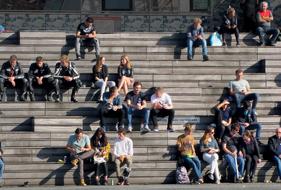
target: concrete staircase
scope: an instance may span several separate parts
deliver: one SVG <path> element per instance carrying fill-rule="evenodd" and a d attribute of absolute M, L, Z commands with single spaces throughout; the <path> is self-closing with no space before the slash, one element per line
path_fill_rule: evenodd
<path fill-rule="evenodd" d="M 245 78 L 249 80 L 252 90 L 261 94 L 261 101 L 257 108 L 259 120 L 263 126 L 262 141 L 266 143 L 269 136 L 273 135 L 274 129 L 280 125 L 280 102 L 279 98 L 281 81 L 279 61 L 281 57 L 281 47 L 267 47 L 259 48 L 254 46 L 257 37 L 247 34 L 241 34 L 241 46 L 238 48 L 234 46 L 234 41 L 232 47 L 209 47 L 210 62 L 202 62 L 200 51 L 197 47 L 194 61 L 186 61 L 185 34 L 159 33 L 118 33 L 116 34 L 99 34 L 102 53 L 105 57 L 111 74 L 116 73 L 120 58 L 124 53 L 128 54 L 133 63 L 135 79 L 143 82 L 145 89 L 155 86 L 163 86 L 172 97 L 176 111 L 175 127 L 176 133 L 166 133 L 165 128 L 166 119 L 161 120 L 160 132 L 141 135 L 138 131 L 138 123 L 136 123 L 136 131 L 128 135 L 134 140 L 135 156 L 131 183 L 143 184 L 166 183 L 173 183 L 175 179 L 176 158 L 174 157 L 176 137 L 181 134 L 183 122 L 192 122 L 196 124 L 194 134 L 197 140 L 201 138 L 204 128 L 213 121 L 211 109 L 216 103 L 228 81 L 234 79 L 234 71 L 238 68 L 243 68 L 246 73 Z M 67 164 L 60 164 L 56 162 L 66 154 L 64 148 L 68 136 L 78 127 L 82 127 L 90 137 L 99 125 L 97 114 L 99 105 L 90 98 L 93 92 L 91 77 L 94 54 L 86 54 L 86 59 L 79 61 L 75 61 L 84 85 L 79 92 L 78 98 L 79 103 L 74 104 L 69 102 L 70 92 L 65 92 L 63 103 L 59 104 L 39 101 L 33 103 L 27 102 L 0 102 L 0 138 L 4 145 L 6 165 L 5 184 L 10 185 L 20 185 L 27 181 L 32 185 L 64 185 L 77 183 L 77 169 Z M 16 54 L 26 72 L 38 54 L 44 57 L 53 70 L 55 64 L 61 53 L 68 53 L 71 59 L 75 59 L 73 35 L 61 32 L 34 32 L 24 31 L 19 34 L 7 33 L 0 34 L 0 63 L 6 61 L 11 54 Z M 268 180 L 273 180 L 277 176 L 272 177 L 275 167 L 269 162 L 265 160 L 258 166 L 257 181 L 262 182 Z M 86 168 L 87 176 L 91 176 L 92 165 L 88 164 Z M 113 132 L 108 133 L 111 144 L 117 135 Z M 36 90 L 37 100 L 42 100 L 42 90 Z M 112 163 L 110 167 L 111 179 L 116 181 Z M 108 120 L 109 126 L 113 130 L 112 120 Z M 92 178 L 88 177 L 88 183 L 92 182 Z"/>

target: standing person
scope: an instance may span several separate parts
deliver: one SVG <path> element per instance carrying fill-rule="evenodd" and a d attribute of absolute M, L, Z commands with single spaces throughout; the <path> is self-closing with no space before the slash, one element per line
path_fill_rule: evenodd
<path fill-rule="evenodd" d="M 118 67 L 118 79 L 119 83 L 118 86 L 118 90 L 119 92 L 122 88 L 123 90 L 125 95 L 126 94 L 128 93 L 128 89 L 134 81 L 133 76 L 133 67 L 131 62 L 128 56 L 127 55 L 123 55 L 122 57 L 121 55 L 120 65 Z"/>
<path fill-rule="evenodd" d="M 100 47 L 99 42 L 96 36 L 96 30 L 93 24 L 94 20 L 92 19 L 94 18 L 88 17 L 85 21 L 84 23 L 80 23 L 77 28 L 76 35 L 76 44 L 75 48 L 77 59 L 78 60 L 82 59 L 81 58 L 81 46 L 84 46 L 83 49 L 83 57 L 85 53 L 84 50 L 85 45 L 86 46 L 89 47 L 95 47 L 96 53 L 96 58 L 97 60 L 100 54 Z"/>
<path fill-rule="evenodd" d="M 236 46 L 239 46 L 239 35 L 238 22 L 235 9 L 231 7 L 227 9 L 227 13 L 223 18 L 223 22 L 220 30 L 219 33 L 222 34 L 223 47 L 224 46 L 226 45 L 225 37 L 225 33 L 229 34 L 233 34 L 234 32 L 236 39 Z"/>
<path fill-rule="evenodd" d="M 19 97 L 20 101 L 24 101 L 26 100 L 25 95 L 27 91 L 28 82 L 27 79 L 25 79 L 23 70 L 19 62 L 16 55 L 11 55 L 9 61 L 8 61 L 4 63 L 3 64 L 1 68 L 0 83 L 0 100 L 3 101 L 4 97 L 4 88 L 7 87 L 18 88 L 21 90 L 21 94 Z"/>
<path fill-rule="evenodd" d="M 93 66 L 92 70 L 93 72 L 94 82 L 95 86 L 96 86 L 101 89 L 100 97 L 99 101 L 103 101 L 103 95 L 105 91 L 107 86 L 110 88 L 111 87 L 115 86 L 115 82 L 113 81 L 108 81 L 108 68 L 106 64 L 105 66 L 105 57 L 101 56 L 98 59 L 97 63 Z"/>
<path fill-rule="evenodd" d="M 202 45 L 202 49 L 203 61 L 208 61 L 209 59 L 207 54 L 208 54 L 206 39 L 205 41 L 204 36 L 203 27 L 200 25 L 202 24 L 202 20 L 199 18 L 195 18 L 192 25 L 188 27 L 187 32 L 187 50 L 188 50 L 187 54 L 188 60 L 192 60 L 193 58 L 193 47 Z"/>
<path fill-rule="evenodd" d="M 182 159 L 185 164 L 192 168 L 195 174 L 195 182 L 198 184 L 202 184 L 203 182 L 201 167 L 201 165 L 200 161 L 196 155 L 195 148 L 194 149 L 195 141 L 195 140 L 193 136 L 192 135 L 192 125 L 190 124 L 185 124 L 184 127 L 184 134 L 180 135 L 177 139 L 177 143 L 176 143 Z"/>
<path fill-rule="evenodd" d="M 208 127 L 205 131 L 204 135 L 203 136 L 200 141 L 200 150 L 203 154 L 203 160 L 210 164 L 211 166 L 209 177 L 211 180 L 215 180 L 216 185 L 217 184 L 220 184 L 220 180 L 221 178 L 218 165 L 219 155 L 218 157 L 219 148 L 218 144 L 214 136 L 215 131 L 214 128 Z"/>
<path fill-rule="evenodd" d="M 250 131 L 246 131 L 243 135 L 243 140 L 241 144 L 239 149 L 241 150 L 246 160 L 246 171 L 245 175 L 244 182 L 248 183 L 253 181 L 258 163 L 261 163 L 259 147 L 257 142 L 253 136 Z"/>
<path fill-rule="evenodd" d="M 268 141 L 268 144 L 271 155 L 271 157 L 273 161 L 276 165 L 277 167 L 277 171 L 279 178 L 280 181 L 281 179 L 281 127 L 280 127 L 275 130 L 275 135 L 270 137 Z"/>
<path fill-rule="evenodd" d="M 249 82 L 243 78 L 244 77 L 244 73 L 242 69 L 237 69 L 235 72 L 236 77 L 235 80 L 229 82 L 230 93 L 235 97 L 236 104 L 239 109 L 241 106 L 241 102 L 244 101 L 253 101 L 252 106 L 252 108 L 255 114 L 256 114 L 256 106 L 259 100 L 259 95 L 256 93 L 251 92 Z"/>
<path fill-rule="evenodd" d="M 56 90 L 60 95 L 60 89 L 63 88 L 71 88 L 72 86 L 71 101 L 72 102 L 78 102 L 75 97 L 75 96 L 79 89 L 82 85 L 80 79 L 80 75 L 76 69 L 75 64 L 76 63 L 71 62 L 68 57 L 67 55 L 62 55 L 60 59 L 60 62 L 56 63 L 55 68 L 54 78 L 56 79 Z"/>
<path fill-rule="evenodd" d="M 242 181 L 243 180 L 244 166 L 244 161 L 243 156 L 241 151 L 238 151 L 239 138 L 237 135 L 239 132 L 240 127 L 239 124 L 235 124 L 231 126 L 231 130 L 229 134 L 225 135 L 222 142 L 222 148 L 225 154 L 224 153 L 224 157 L 229 166 L 232 173 L 234 177 L 234 182 L 236 182 L 236 180 Z"/>
<path fill-rule="evenodd" d="M 109 158 L 110 150 L 110 143 L 109 143 L 106 135 L 104 130 L 102 128 L 98 128 L 92 137 L 91 140 L 92 149 L 95 151 L 94 159 L 95 167 L 95 174 L 96 184 L 99 185 L 100 183 L 100 177 L 101 167 L 103 167 L 104 173 L 104 185 L 108 184 L 108 167 L 107 163 Z"/>
<path fill-rule="evenodd" d="M 266 1 L 262 1 L 260 5 L 260 9 L 257 13 L 257 21 L 258 25 L 257 32 L 260 41 L 258 45 L 260 46 L 267 45 L 274 46 L 279 35 L 279 30 L 275 28 L 271 27 L 271 23 L 273 20 L 273 15 L 271 11 L 269 10 L 268 9 L 268 4 Z M 267 35 L 269 39 L 269 40 L 267 43 L 265 40 Z"/>
<path fill-rule="evenodd" d="M 154 128 L 154 131 L 159 131 L 157 117 L 164 117 L 168 116 L 168 118 L 167 131 L 172 132 L 174 132 L 174 130 L 172 126 L 175 113 L 173 106 L 171 97 L 166 93 L 165 93 L 163 88 L 159 87 L 157 87 L 155 92 L 151 97 L 152 108 L 150 114 Z"/>
<path fill-rule="evenodd" d="M 51 101 L 51 97 L 52 93 L 54 90 L 56 91 L 56 82 L 52 75 L 51 71 L 47 63 L 45 63 L 43 57 L 39 56 L 36 58 L 36 62 L 31 64 L 28 72 L 29 82 L 30 95 L 30 99 L 31 101 L 35 101 L 34 92 L 34 88 L 37 87 L 41 86 L 42 88 L 46 89 L 47 97 L 47 101 Z M 55 93 L 56 95 L 56 101 L 60 101 L 57 99 L 59 96 L 58 92 L 56 92 Z"/>
<path fill-rule="evenodd" d="M 122 105 L 122 101 L 120 96 L 118 93 L 117 86 L 116 88 L 115 86 L 110 88 L 109 92 L 104 93 L 103 100 L 103 105 L 102 107 L 100 116 L 101 126 L 106 132 L 107 130 L 107 129 L 104 123 L 105 123 L 105 118 L 107 117 L 111 117 L 118 118 L 118 122 L 116 125 L 116 130 L 117 132 L 119 128 L 124 128 L 124 117 L 125 113 Z"/>
<path fill-rule="evenodd" d="M 221 144 L 223 136 L 228 133 L 230 132 L 230 128 L 232 123 L 232 110 L 230 106 L 230 103 L 226 98 L 223 102 L 219 103 L 216 107 L 216 123 L 215 136 L 219 144 Z"/>
<path fill-rule="evenodd" d="M 83 131 L 80 127 L 75 130 L 75 134 L 70 136 L 67 143 L 66 148 L 69 153 L 70 151 L 70 156 L 71 162 L 74 167 L 76 167 L 79 161 L 79 165 L 80 173 L 79 171 L 80 177 L 80 185 L 82 186 L 86 186 L 86 184 L 84 180 L 84 160 L 93 156 L 95 152 L 91 148 L 90 140 L 88 136 L 84 134 L 83 135 Z"/>
<path fill-rule="evenodd" d="M 147 106 L 146 99 L 145 101 L 142 91 L 141 93 L 142 88 L 142 84 L 140 82 L 136 81 L 133 86 L 133 91 L 130 92 L 126 95 L 125 100 L 126 104 L 127 102 L 128 112 L 127 110 L 128 127 L 128 131 L 131 132 L 133 128 L 132 125 L 132 121 L 133 117 L 137 116 L 142 118 L 143 120 L 143 124 L 141 127 L 140 131 L 142 132 L 147 131 L 151 131 L 148 125 L 149 123 L 150 110 L 145 106 Z"/>
<path fill-rule="evenodd" d="M 118 137 L 115 142 L 114 145 L 114 152 L 116 168 L 116 172 L 118 180 L 118 185 L 124 185 L 122 184 L 129 185 L 129 181 L 128 180 L 130 171 L 131 172 L 133 156 L 134 153 L 133 148 L 133 141 L 128 137 L 126 137 L 126 133 L 123 127 L 118 130 Z M 125 173 L 127 173 L 127 175 L 122 177 L 121 174 L 121 165 L 123 165 L 126 164 L 127 166 L 124 170 Z"/>

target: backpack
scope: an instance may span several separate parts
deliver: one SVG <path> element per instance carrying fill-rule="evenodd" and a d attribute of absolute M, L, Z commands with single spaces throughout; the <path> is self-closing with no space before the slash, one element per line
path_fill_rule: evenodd
<path fill-rule="evenodd" d="M 209 42 L 210 46 L 222 46 L 222 42 L 220 34 L 217 32 L 215 32 L 211 34 L 209 38 Z"/>
<path fill-rule="evenodd" d="M 189 184 L 190 182 L 189 175 L 188 177 L 187 171 L 185 166 L 179 166 L 178 168 L 177 166 L 176 173 L 176 183 L 179 184 Z"/>

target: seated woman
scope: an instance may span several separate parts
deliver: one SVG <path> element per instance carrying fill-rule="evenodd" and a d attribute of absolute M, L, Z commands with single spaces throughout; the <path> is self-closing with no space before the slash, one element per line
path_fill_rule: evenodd
<path fill-rule="evenodd" d="M 103 103 L 100 115 L 100 126 L 106 131 L 107 129 L 105 125 L 105 117 L 113 117 L 118 118 L 118 122 L 116 125 L 116 130 L 117 132 L 120 127 L 123 128 L 124 128 L 124 121 L 123 117 L 125 113 L 124 112 L 120 95 L 118 93 L 117 87 L 114 86 L 109 89 L 109 92 L 104 93 L 103 99 Z"/>
<path fill-rule="evenodd" d="M 122 55 L 124 56 L 121 56 L 120 64 L 118 68 L 118 75 L 119 79 L 118 90 L 119 92 L 122 88 L 123 89 L 125 96 L 128 92 L 128 89 L 132 84 L 134 82 L 133 75 L 133 68 L 128 56 L 126 55 Z"/>
<path fill-rule="evenodd" d="M 195 148 L 194 149 L 195 140 L 191 133 L 192 127 L 192 125 L 190 124 L 185 124 L 184 129 L 184 134 L 181 135 L 177 138 L 177 142 L 178 150 L 180 153 L 184 163 L 192 168 L 195 174 L 195 183 L 200 184 L 204 183 L 203 182 L 202 174 L 201 169 L 201 165 L 200 161 L 196 155 Z"/>
<path fill-rule="evenodd" d="M 103 129 L 102 128 L 98 128 L 94 134 L 91 139 L 91 143 L 92 149 L 96 152 L 94 156 L 95 170 L 95 174 L 96 184 L 99 185 L 100 183 L 100 175 L 101 167 L 103 167 L 104 173 L 104 184 L 107 184 L 108 182 L 108 169 L 107 162 L 109 158 L 110 150 L 110 144 L 107 139 L 107 137 Z"/>
<path fill-rule="evenodd" d="M 249 182 L 253 182 L 253 179 L 255 175 L 256 167 L 257 169 L 257 164 L 261 162 L 260 155 L 259 147 L 257 142 L 256 140 L 250 131 L 245 131 L 245 133 L 243 135 L 243 140 L 239 148 L 242 152 L 244 157 L 246 158 L 246 171 L 245 175 L 244 182 L 248 183 Z"/>
<path fill-rule="evenodd" d="M 219 32 L 222 36 L 223 45 L 225 46 L 226 44 L 225 37 L 225 33 L 232 34 L 234 33 L 236 38 L 236 46 L 239 46 L 239 34 L 238 23 L 235 9 L 231 7 L 230 6 L 227 10 L 227 12 L 225 16 L 224 14 L 223 22 L 221 28 Z"/>
<path fill-rule="evenodd" d="M 93 73 L 94 81 L 95 86 L 96 86 L 101 89 L 100 96 L 100 97 L 99 101 L 103 101 L 103 94 L 105 91 L 107 86 L 110 87 L 116 86 L 114 81 L 108 81 L 108 68 L 106 64 L 105 66 L 105 57 L 101 56 L 100 56 L 97 62 L 93 67 L 92 69 Z"/>
<path fill-rule="evenodd" d="M 205 131 L 204 135 L 203 136 L 200 141 L 200 150 L 203 154 L 203 160 L 210 164 L 211 166 L 209 177 L 212 180 L 216 179 L 216 184 L 220 184 L 220 174 L 218 164 L 219 157 L 217 153 L 220 151 L 216 140 L 214 137 L 214 128 L 208 127 Z"/>

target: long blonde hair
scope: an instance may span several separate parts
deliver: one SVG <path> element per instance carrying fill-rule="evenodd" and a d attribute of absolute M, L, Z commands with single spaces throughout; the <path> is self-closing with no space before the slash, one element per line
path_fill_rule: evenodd
<path fill-rule="evenodd" d="M 208 143 L 208 139 L 211 138 L 212 138 L 210 134 L 214 129 L 215 128 L 209 127 L 205 130 L 204 134 L 201 139 L 201 142 L 203 142 L 203 144 L 207 144 Z"/>
<path fill-rule="evenodd" d="M 95 66 L 95 70 L 96 72 L 100 72 L 102 68 L 102 60 L 104 57 L 105 56 L 100 56 Z"/>
<path fill-rule="evenodd" d="M 120 67 L 123 67 L 122 63 L 121 63 L 123 58 L 124 59 L 127 61 L 126 66 L 129 70 L 130 69 L 133 67 L 131 62 L 128 56 L 129 55 L 122 55 L 120 61 Z"/>

